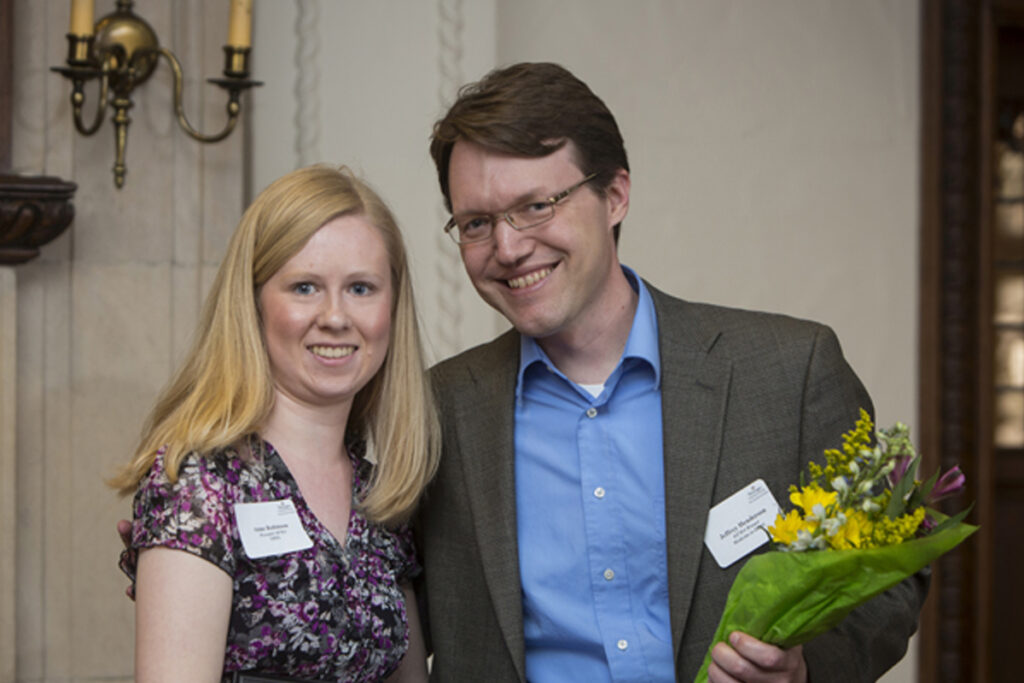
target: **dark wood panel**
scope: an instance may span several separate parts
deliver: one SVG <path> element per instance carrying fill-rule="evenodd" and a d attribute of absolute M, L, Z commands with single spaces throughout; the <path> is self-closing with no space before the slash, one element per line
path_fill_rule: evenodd
<path fill-rule="evenodd" d="M 1001 482 L 997 487 L 994 526 L 995 558 L 992 581 L 998 592 L 997 599 L 993 601 L 992 619 L 996 627 L 992 631 L 993 674 L 992 683 L 1018 683 L 1021 679 L 1020 667 L 1012 653 L 1017 652 L 1024 640 L 1024 623 L 1020 616 L 1020 609 L 1024 602 L 1024 582 L 1020 581 L 1021 568 L 1024 564 L 1024 545 L 1021 541 L 1020 523 L 1024 518 L 1024 485 L 1007 486 Z"/>
<path fill-rule="evenodd" d="M 1024 452 L 1019 449 L 998 449 L 995 454 L 994 465 L 995 485 L 997 489 L 997 497 L 1001 494 L 1012 495 L 1016 488 L 1024 487 Z M 1019 528 L 1020 522 L 1024 520 L 1023 516 L 1016 520 Z M 1024 532 L 1020 533 L 1024 538 Z M 1024 547 L 1024 541 L 1020 544 Z"/>

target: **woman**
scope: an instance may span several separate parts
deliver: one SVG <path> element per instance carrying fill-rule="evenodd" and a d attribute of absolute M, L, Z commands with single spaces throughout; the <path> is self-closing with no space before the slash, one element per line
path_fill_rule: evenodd
<path fill-rule="evenodd" d="M 243 669 L 325 681 L 426 680 L 425 655 L 410 579 L 419 571 L 406 521 L 437 465 L 440 432 L 425 376 L 404 245 L 392 214 L 373 191 L 347 171 L 317 166 L 291 172 L 265 189 L 241 218 L 209 295 L 194 347 L 150 414 L 134 458 L 114 483 L 123 493 L 136 492 L 131 545 L 122 557 L 122 567 L 136 583 L 136 681 L 215 681 Z"/>

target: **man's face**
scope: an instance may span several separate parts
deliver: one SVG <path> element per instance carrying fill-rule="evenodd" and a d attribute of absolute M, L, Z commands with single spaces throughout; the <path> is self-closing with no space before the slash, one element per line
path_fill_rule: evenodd
<path fill-rule="evenodd" d="M 611 300 L 610 290 L 619 265 L 611 228 L 625 217 L 628 208 L 629 174 L 622 169 L 602 196 L 586 184 L 558 203 L 554 217 L 546 223 L 519 232 L 503 220 L 499 220 L 490 239 L 460 247 L 465 268 L 480 296 L 507 318 L 520 333 L 541 339 L 560 334 L 567 341 L 592 333 L 609 314 L 602 306 Z M 574 163 L 572 142 L 546 157 L 532 158 L 506 155 L 463 140 L 456 142 L 450 158 L 449 183 L 454 216 L 481 213 L 494 214 L 531 200 L 543 201 L 580 181 L 586 174 Z"/>

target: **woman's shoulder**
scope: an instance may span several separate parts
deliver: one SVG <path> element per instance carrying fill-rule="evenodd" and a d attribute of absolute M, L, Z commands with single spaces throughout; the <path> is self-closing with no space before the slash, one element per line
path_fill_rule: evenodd
<path fill-rule="evenodd" d="M 140 491 L 153 488 L 183 492 L 201 489 L 219 491 L 238 488 L 248 489 L 259 484 L 265 477 L 266 444 L 256 435 L 245 437 L 236 444 L 206 452 L 190 451 L 181 456 L 176 468 L 172 468 L 167 456 L 169 450 L 165 447 L 158 451 L 148 475 L 139 485 Z"/>
<path fill-rule="evenodd" d="M 180 457 L 176 472 L 169 471 L 168 448 L 158 452 L 148 475 L 141 481 L 133 503 L 132 546 L 122 555 L 121 564 L 123 570 L 134 580 L 138 549 L 159 546 L 187 551 L 210 561 L 232 575 L 236 567 L 234 556 L 238 546 L 234 507 L 237 503 L 249 500 L 260 487 L 263 452 L 262 441 L 247 439 L 237 445 L 205 453 L 189 452 Z"/>

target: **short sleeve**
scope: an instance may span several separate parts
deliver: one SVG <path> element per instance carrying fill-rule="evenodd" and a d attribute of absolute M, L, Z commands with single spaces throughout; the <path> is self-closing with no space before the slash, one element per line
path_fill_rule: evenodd
<path fill-rule="evenodd" d="M 418 560 L 411 528 L 404 524 L 390 532 L 394 540 L 392 551 L 394 562 L 395 575 L 400 584 L 409 583 L 422 572 L 422 568 Z"/>
<path fill-rule="evenodd" d="M 181 463 L 177 480 L 172 483 L 166 475 L 162 451 L 157 456 L 147 476 L 141 480 L 133 501 L 133 519 L 130 547 L 123 552 L 120 559 L 120 567 L 135 583 L 138 552 L 144 548 L 161 547 L 186 551 L 207 560 L 234 577 L 236 568 L 235 549 L 239 544 L 232 503 L 237 497 L 237 458 L 202 457 L 192 452 Z"/>

